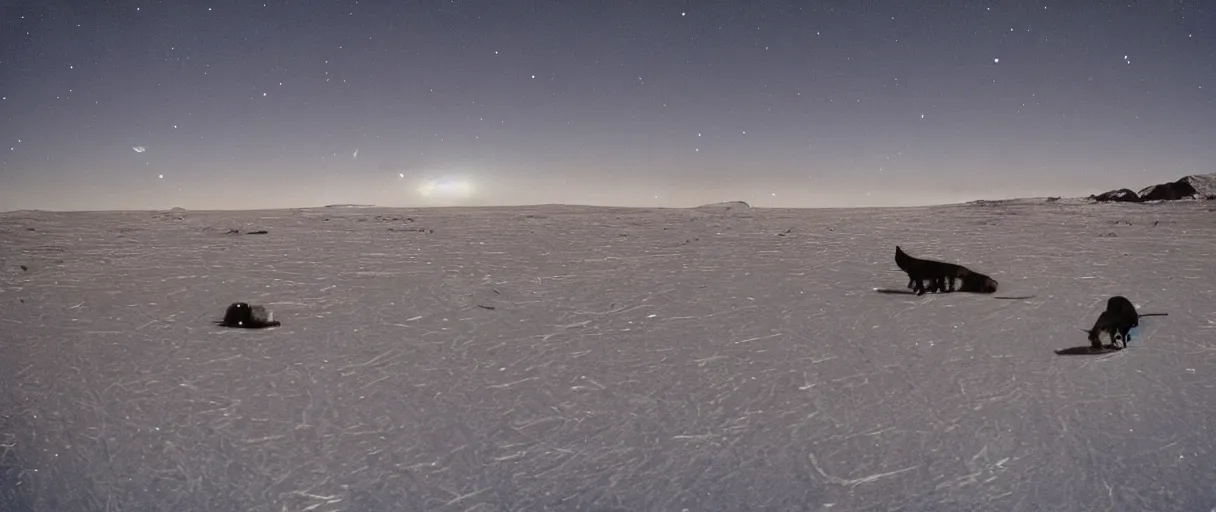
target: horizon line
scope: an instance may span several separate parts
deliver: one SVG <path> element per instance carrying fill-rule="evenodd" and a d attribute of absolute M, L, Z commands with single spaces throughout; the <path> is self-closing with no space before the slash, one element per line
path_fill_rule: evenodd
<path fill-rule="evenodd" d="M 371 204 L 343 203 L 313 206 L 270 207 L 260 208 L 209 208 L 193 209 L 182 207 L 175 207 L 155 209 L 97 209 L 69 210 L 34 208 L 28 208 L 0 211 L 0 215 L 24 212 L 74 213 L 164 212 L 171 212 L 176 210 L 195 212 L 255 212 L 297 210 L 345 209 L 399 209 L 422 210 L 513 208 L 562 207 L 631 209 L 644 210 L 685 210 L 723 206 L 742 203 L 748 209 L 791 210 L 837 210 L 860 209 L 896 209 L 919 208 L 1039 200 L 1055 202 L 1062 200 L 1089 200 L 1090 196 L 1044 196 L 1014 197 L 998 199 L 976 199 L 960 202 L 934 203 L 917 205 L 821 206 L 755 206 L 743 200 L 731 200 L 708 203 L 692 206 L 641 206 L 614 204 L 570 203 L 542 203 L 454 205 L 391 206 Z"/>

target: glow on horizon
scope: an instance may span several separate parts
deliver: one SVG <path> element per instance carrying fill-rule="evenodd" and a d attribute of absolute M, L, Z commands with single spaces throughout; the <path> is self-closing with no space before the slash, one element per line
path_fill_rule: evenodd
<path fill-rule="evenodd" d="M 473 194 L 474 188 L 470 180 L 464 179 L 441 179 L 439 180 L 428 180 L 418 187 L 417 191 L 420 196 L 427 199 L 448 200 L 465 200 L 471 198 Z"/>

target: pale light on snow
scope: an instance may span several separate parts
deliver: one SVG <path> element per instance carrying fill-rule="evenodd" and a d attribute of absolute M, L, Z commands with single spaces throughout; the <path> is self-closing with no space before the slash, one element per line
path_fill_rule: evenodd
<path fill-rule="evenodd" d="M 63 213 L 24 210 L 0 214 L 1 376 L 0 410 L 18 411 L 0 435 L 3 468 L 37 468 L 25 510 L 48 509 L 56 496 L 83 496 L 104 488 L 125 508 L 335 510 L 361 503 L 420 509 L 705 510 L 831 509 L 836 510 L 1024 510 L 1046 502 L 1064 510 L 1207 510 L 1216 476 L 1216 436 L 1210 436 L 1212 375 L 1216 374 L 1216 258 L 1211 257 L 1216 227 L 1205 201 L 1124 205 L 1035 199 L 996 203 L 885 209 L 752 209 L 739 203 L 659 209 L 556 206 L 443 209 L 299 208 L 293 210 Z M 997 296 L 962 293 L 909 296 L 892 254 L 897 243 L 912 255 L 960 263 L 1000 281 Z M 1129 349 L 1105 356 L 1056 356 L 1052 350 L 1087 345 L 1084 332 L 1114 294 L 1126 295 L 1144 312 L 1169 312 L 1169 317 L 1144 317 Z M 261 332 L 213 326 L 235 300 L 263 304 L 283 326 Z M 435 181 L 427 194 L 472 192 L 471 181 Z M 408 474 L 408 504 L 399 489 Z"/>

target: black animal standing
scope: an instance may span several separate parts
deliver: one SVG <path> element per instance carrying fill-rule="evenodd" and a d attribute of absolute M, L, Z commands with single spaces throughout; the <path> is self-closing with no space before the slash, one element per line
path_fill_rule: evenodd
<path fill-rule="evenodd" d="M 909 285 L 919 297 L 927 292 L 925 281 L 929 281 L 929 290 L 951 292 L 956 291 L 955 284 L 956 280 L 960 281 L 958 291 L 990 294 L 996 292 L 999 284 L 996 280 L 986 275 L 973 271 L 962 265 L 913 257 L 904 252 L 901 247 L 896 246 L 895 260 L 898 267 L 907 273 L 910 280 Z"/>
<path fill-rule="evenodd" d="M 230 305 L 227 309 L 223 320 L 217 322 L 220 326 L 236 328 L 258 329 L 281 326 L 280 322 L 273 320 L 273 315 L 266 310 L 264 306 L 258 305 L 251 305 L 242 301 Z"/>
<path fill-rule="evenodd" d="M 1157 313 L 1139 314 L 1130 300 L 1123 296 L 1118 295 L 1108 298 L 1106 310 L 1102 312 L 1092 328 L 1085 331 L 1093 349 L 1105 349 L 1101 341 L 1100 334 L 1106 333 L 1111 342 L 1110 346 L 1117 350 L 1126 347 L 1130 337 L 1130 330 L 1138 326 L 1140 317 L 1149 316 L 1168 316 L 1168 313 Z M 1115 344 L 1116 341 L 1121 341 L 1121 346 Z"/>
<path fill-rule="evenodd" d="M 1100 335 L 1106 333 L 1110 342 L 1109 348 L 1120 350 L 1126 347 L 1130 330 L 1134 327 L 1132 323 L 1134 319 L 1122 315 L 1116 311 L 1106 310 L 1101 313 L 1092 328 L 1087 331 L 1089 340 L 1091 344 L 1091 349 L 1100 350 L 1108 348 L 1102 343 Z M 1122 346 L 1115 344 L 1118 340 L 1122 340 Z"/>

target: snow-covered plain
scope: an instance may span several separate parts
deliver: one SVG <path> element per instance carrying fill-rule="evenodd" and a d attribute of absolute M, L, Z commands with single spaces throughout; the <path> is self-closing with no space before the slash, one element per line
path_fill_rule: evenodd
<path fill-rule="evenodd" d="M 863 210 L 637 209 L 556 206 L 417 210 L 328 208 L 243 212 L 6 213 L 0 219 L 0 510 L 76 511 L 593 510 L 597 511 L 994 510 L 1213 510 L 1216 500 L 1216 203 L 1106 204 L 1037 201 Z M 916 296 L 875 293 L 874 288 L 903 289 L 908 280 L 893 264 L 896 243 L 915 256 L 956 261 L 1000 280 L 999 296 L 1035 296 L 1017 301 L 964 293 Z M 1170 316 L 1145 318 L 1130 349 L 1104 356 L 1057 356 L 1053 350 L 1087 344 L 1084 333 L 1112 294 L 1126 294 L 1144 312 L 1168 312 Z M 266 304 L 283 326 L 259 332 L 213 326 L 234 300 Z"/>

